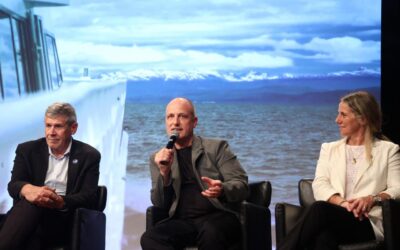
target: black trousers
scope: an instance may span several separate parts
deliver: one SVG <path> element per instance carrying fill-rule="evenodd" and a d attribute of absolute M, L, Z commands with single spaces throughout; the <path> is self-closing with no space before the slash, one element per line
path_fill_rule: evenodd
<path fill-rule="evenodd" d="M 371 225 L 369 219 L 365 218 L 361 221 L 357 218 L 354 217 L 353 213 L 348 212 L 345 208 L 322 201 L 317 201 L 306 211 L 304 215 L 286 237 L 281 244 L 279 244 L 277 249 L 282 250 L 313 249 L 322 249 L 326 250 L 333 249 L 337 249 L 340 244 L 353 243 L 376 239 Z"/>
<path fill-rule="evenodd" d="M 0 250 L 13 249 L 17 250 L 24 249 L 43 249 L 45 246 L 57 244 L 61 243 L 62 244 L 66 243 L 70 237 L 72 216 L 70 212 L 64 212 L 56 210 L 39 207 L 23 199 L 15 203 L 9 212 L 0 230 Z"/>
<path fill-rule="evenodd" d="M 195 219 L 171 219 L 157 224 L 151 229 L 146 231 L 141 238 L 141 245 L 143 250 L 163 250 L 182 249 L 188 246 L 196 246 L 200 249 L 207 250 L 221 250 L 228 249 L 233 245 L 241 244 L 241 226 L 238 218 L 229 212 L 218 211 Z"/>

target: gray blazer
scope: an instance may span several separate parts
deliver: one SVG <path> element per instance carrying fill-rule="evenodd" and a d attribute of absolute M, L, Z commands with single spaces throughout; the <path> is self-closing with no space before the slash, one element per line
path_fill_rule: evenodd
<path fill-rule="evenodd" d="M 214 179 L 221 180 L 223 187 L 223 195 L 218 198 L 209 198 L 210 202 L 217 208 L 223 210 L 236 213 L 240 202 L 247 198 L 248 192 L 248 178 L 246 173 L 233 153 L 230 149 L 227 141 L 203 138 L 198 136 L 194 136 L 192 147 L 192 163 L 197 182 L 198 182 L 203 191 L 207 188 L 200 178 L 204 176 Z M 153 205 L 169 209 L 169 215 L 171 218 L 174 214 L 180 197 L 181 178 L 176 154 L 174 154 L 174 159 L 171 168 L 171 183 L 168 184 L 173 186 L 174 195 L 169 196 L 165 193 L 165 189 L 162 177 L 154 160 L 155 152 L 150 158 L 150 166 L 152 183 L 151 194 L 151 200 Z"/>

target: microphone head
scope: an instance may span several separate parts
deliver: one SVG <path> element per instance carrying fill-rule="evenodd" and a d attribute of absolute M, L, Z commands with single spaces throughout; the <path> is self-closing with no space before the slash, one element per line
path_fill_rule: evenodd
<path fill-rule="evenodd" d="M 179 132 L 177 130 L 173 130 L 170 136 L 170 138 L 174 138 L 175 140 L 179 138 Z"/>
<path fill-rule="evenodd" d="M 167 149 L 172 149 L 176 140 L 177 140 L 179 136 L 179 132 L 177 130 L 173 130 L 169 138 L 169 140 L 166 146 Z"/>

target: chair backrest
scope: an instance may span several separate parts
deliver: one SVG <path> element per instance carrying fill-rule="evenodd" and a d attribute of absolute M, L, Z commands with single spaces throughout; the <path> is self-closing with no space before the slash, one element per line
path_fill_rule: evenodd
<path fill-rule="evenodd" d="M 384 235 L 384 244 L 386 250 L 396 250 L 400 249 L 400 226 L 398 222 L 400 221 L 400 201 L 398 200 L 389 199 L 382 202 L 382 208 L 383 221 Z"/>
<path fill-rule="evenodd" d="M 96 201 L 93 209 L 103 212 L 106 206 L 107 198 L 107 190 L 106 186 L 98 186 L 96 196 Z"/>
<path fill-rule="evenodd" d="M 252 203 L 258 205 L 265 207 L 269 207 L 271 199 L 271 194 L 272 190 L 271 183 L 268 181 L 262 181 L 258 182 L 253 182 L 249 184 L 249 188 L 250 190 L 248 198 L 245 200 Z"/>
<path fill-rule="evenodd" d="M 298 190 L 299 198 L 299 202 L 301 206 L 306 207 L 310 206 L 311 204 L 315 202 L 312 186 L 313 179 L 301 179 L 298 184 Z"/>

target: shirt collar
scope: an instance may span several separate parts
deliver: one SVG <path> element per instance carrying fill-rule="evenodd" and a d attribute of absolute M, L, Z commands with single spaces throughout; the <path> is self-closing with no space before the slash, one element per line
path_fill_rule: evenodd
<path fill-rule="evenodd" d="M 72 144 L 72 139 L 71 139 L 67 148 L 63 155 L 64 156 L 58 157 L 56 157 L 52 152 L 50 148 L 51 147 L 48 147 L 49 155 L 55 158 L 56 159 L 61 159 L 67 156 L 69 156 Z"/>

